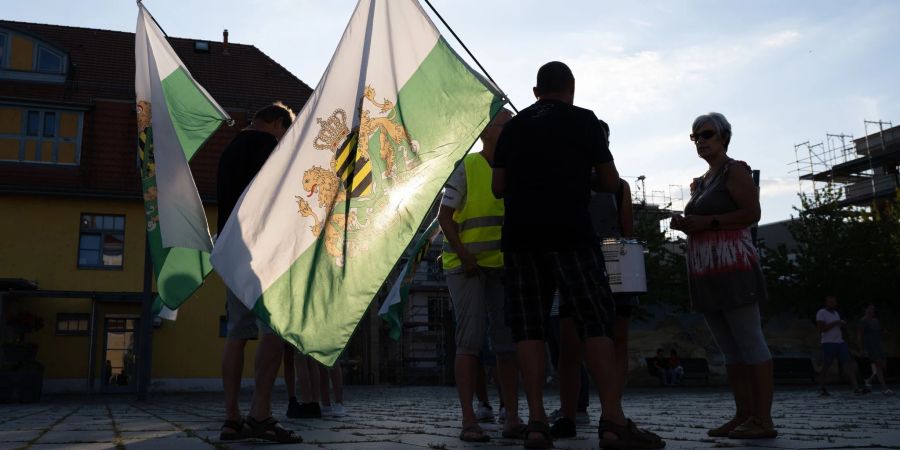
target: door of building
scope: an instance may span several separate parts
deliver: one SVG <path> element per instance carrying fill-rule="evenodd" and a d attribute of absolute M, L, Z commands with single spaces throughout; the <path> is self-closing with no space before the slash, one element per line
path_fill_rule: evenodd
<path fill-rule="evenodd" d="M 136 357 L 139 349 L 138 340 L 138 330 L 139 320 L 137 316 L 131 316 L 111 317 L 107 316 L 104 321 L 104 363 L 100 381 L 104 392 L 134 392 L 137 384 L 137 370 Z"/>

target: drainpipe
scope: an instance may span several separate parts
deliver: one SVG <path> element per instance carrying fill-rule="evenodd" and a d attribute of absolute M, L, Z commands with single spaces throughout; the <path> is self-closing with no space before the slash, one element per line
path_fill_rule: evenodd
<path fill-rule="evenodd" d="M 97 309 L 95 297 L 90 297 L 91 303 L 89 342 L 89 349 L 88 360 L 89 364 L 88 368 L 87 385 L 87 393 L 93 393 L 94 389 L 95 367 L 95 356 L 97 335 L 96 326 Z"/>

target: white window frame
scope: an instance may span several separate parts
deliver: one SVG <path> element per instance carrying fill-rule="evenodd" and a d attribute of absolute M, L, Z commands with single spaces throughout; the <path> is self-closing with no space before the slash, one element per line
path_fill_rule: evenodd
<path fill-rule="evenodd" d="M 79 166 L 80 162 L 83 134 L 84 115 L 82 111 L 61 109 L 0 104 L 4 108 L 13 108 L 21 110 L 22 124 L 18 134 L 0 134 L 0 138 L 7 139 L 15 139 L 19 141 L 19 149 L 18 160 L 0 160 L 0 164 L 5 163 L 17 163 L 68 166 Z M 60 137 L 60 130 L 63 114 L 72 113 L 77 115 L 76 137 Z M 75 145 L 74 162 L 59 162 L 59 148 L 61 143 L 70 143 Z M 54 136 L 50 137 L 44 136 L 44 125 L 46 113 L 55 113 L 54 130 Z M 39 116 L 37 135 L 33 136 L 28 136 L 28 120 L 30 112 L 37 112 Z M 34 141 L 36 147 L 35 160 L 25 160 L 26 145 L 27 141 Z M 52 143 L 52 155 L 49 161 L 42 161 L 41 154 L 43 145 L 46 141 Z"/>

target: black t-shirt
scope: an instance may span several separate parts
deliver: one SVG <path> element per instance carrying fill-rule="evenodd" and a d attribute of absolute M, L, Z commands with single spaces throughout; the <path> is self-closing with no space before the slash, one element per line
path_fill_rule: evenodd
<path fill-rule="evenodd" d="M 217 179 L 218 220 L 217 227 L 220 234 L 224 228 L 227 220 L 243 192 L 259 171 L 277 144 L 277 139 L 271 134 L 254 130 L 243 130 L 237 136 L 224 150 L 219 161 Z"/>
<path fill-rule="evenodd" d="M 608 148 L 607 137 L 600 121 L 592 111 L 555 100 L 540 100 L 522 111 L 506 124 L 499 138 L 494 157 L 494 167 L 505 169 L 506 185 L 504 196 L 505 216 L 502 232 L 502 251 L 562 251 L 586 248 L 595 240 L 588 210 L 591 190 L 591 176 L 595 165 L 610 162 L 613 158 Z"/>

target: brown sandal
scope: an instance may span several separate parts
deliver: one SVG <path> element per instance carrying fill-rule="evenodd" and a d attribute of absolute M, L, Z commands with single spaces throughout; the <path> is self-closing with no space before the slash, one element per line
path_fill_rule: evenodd
<path fill-rule="evenodd" d="M 302 437 L 291 431 L 284 428 L 272 417 L 259 421 L 255 420 L 252 416 L 248 416 L 245 421 L 250 431 L 250 437 L 277 443 L 299 443 L 303 442 Z"/>
<path fill-rule="evenodd" d="M 524 448 L 529 449 L 548 449 L 553 448 L 552 436 L 551 433 L 550 428 L 547 423 L 539 421 L 529 421 L 525 436 Z M 531 433 L 539 433 L 542 438 L 535 439 L 531 438 Z"/>
<path fill-rule="evenodd" d="M 713 437 L 728 437 L 729 433 L 743 423 L 747 419 L 734 418 L 719 427 L 707 431 L 708 436 Z"/>
<path fill-rule="evenodd" d="M 765 439 L 777 437 L 778 433 L 771 421 L 766 422 L 754 417 L 752 417 L 729 432 L 728 437 L 734 439 Z"/>
<path fill-rule="evenodd" d="M 637 428 L 631 420 L 627 421 L 626 425 L 619 425 L 609 421 L 601 419 L 598 432 L 599 436 L 599 447 L 605 449 L 661 449 L 665 447 L 666 443 L 657 435 L 648 431 Z M 608 439 L 604 437 L 605 433 L 610 433 L 616 435 L 616 439 Z"/>
<path fill-rule="evenodd" d="M 466 442 L 477 442 L 481 443 L 490 441 L 490 438 L 478 424 L 471 424 L 463 427 L 459 435 L 459 439 Z"/>
<path fill-rule="evenodd" d="M 250 436 L 245 427 L 245 421 L 241 419 L 239 420 L 225 420 L 220 430 L 220 435 L 219 439 L 222 441 L 233 441 L 246 439 Z M 234 431 L 225 431 L 229 429 Z"/>
<path fill-rule="evenodd" d="M 507 430 L 503 430 L 501 436 L 507 439 L 516 439 L 521 440 L 527 438 L 528 431 L 528 427 L 524 424 L 521 423 Z"/>

